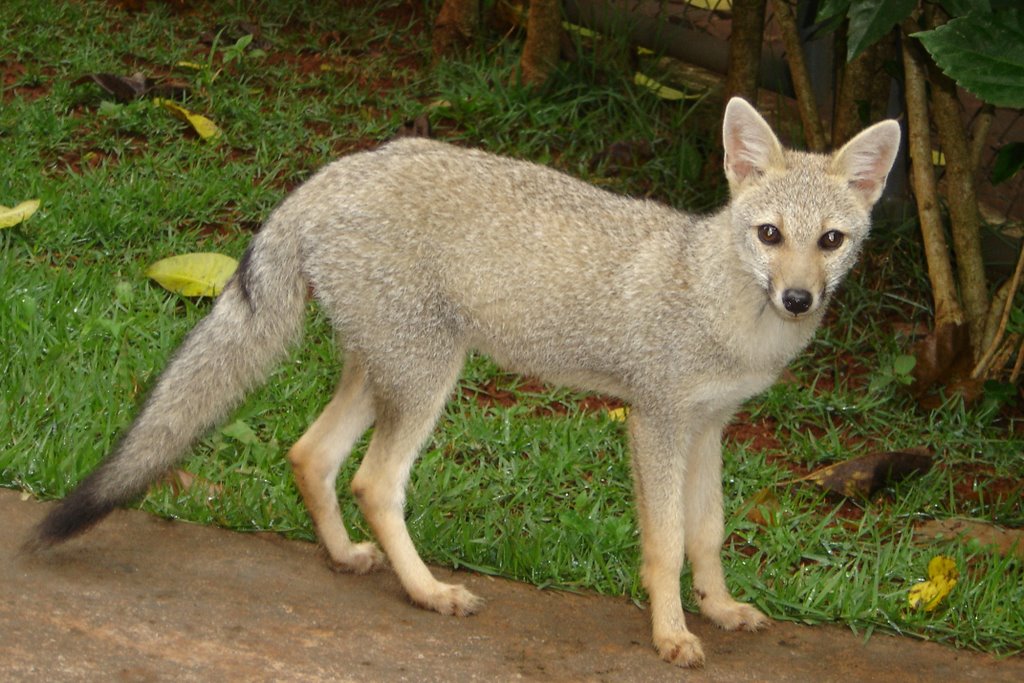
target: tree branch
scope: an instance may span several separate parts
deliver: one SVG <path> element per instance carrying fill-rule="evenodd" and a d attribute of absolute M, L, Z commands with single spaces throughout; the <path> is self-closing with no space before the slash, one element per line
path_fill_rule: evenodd
<path fill-rule="evenodd" d="M 990 128 L 994 118 L 994 109 L 993 105 L 985 103 L 978 112 L 973 123 L 971 133 L 970 156 L 973 172 L 976 176 L 980 166 Z"/>
<path fill-rule="evenodd" d="M 976 379 L 982 376 L 987 370 L 1001 343 L 1006 330 L 1016 294 L 1020 286 L 1022 273 L 1024 269 L 1024 246 L 1021 247 L 1015 270 L 1009 286 L 998 328 L 987 348 L 978 361 L 971 374 L 972 378 Z"/>

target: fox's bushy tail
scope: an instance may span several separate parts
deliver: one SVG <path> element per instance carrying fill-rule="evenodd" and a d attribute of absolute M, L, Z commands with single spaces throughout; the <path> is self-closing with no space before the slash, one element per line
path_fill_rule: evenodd
<path fill-rule="evenodd" d="M 184 458 L 193 443 L 227 415 L 253 387 L 262 381 L 302 331 L 307 285 L 300 268 L 298 241 L 293 230 L 273 230 L 273 216 L 242 257 L 238 270 L 216 302 L 211 312 L 189 333 L 168 364 L 136 418 L 112 453 L 45 517 L 26 546 L 37 549 L 59 543 L 89 528 L 117 507 L 138 498 L 173 465 Z"/>

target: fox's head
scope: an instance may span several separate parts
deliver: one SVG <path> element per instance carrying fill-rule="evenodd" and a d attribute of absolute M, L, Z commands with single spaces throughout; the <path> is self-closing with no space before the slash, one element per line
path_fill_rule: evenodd
<path fill-rule="evenodd" d="M 799 320 L 820 310 L 855 261 L 870 227 L 870 211 L 880 196 L 900 145 L 900 126 L 893 120 L 883 121 L 864 130 L 831 156 L 784 150 L 766 121 L 747 102 L 735 97 L 727 104 L 723 127 L 725 171 L 730 186 L 733 241 L 739 257 L 768 298 L 775 312 L 785 319 Z"/>

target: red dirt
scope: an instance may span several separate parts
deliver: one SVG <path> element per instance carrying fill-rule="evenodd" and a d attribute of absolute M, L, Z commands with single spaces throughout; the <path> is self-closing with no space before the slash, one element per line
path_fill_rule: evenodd
<path fill-rule="evenodd" d="M 2 101 L 8 101 L 19 98 L 31 101 L 44 97 L 50 92 L 50 82 L 56 74 L 55 70 L 49 67 L 44 67 L 36 77 L 27 77 L 28 71 L 23 63 L 7 60 L 0 62 L 0 81 L 4 84 Z"/>
<path fill-rule="evenodd" d="M 553 391 L 550 386 L 534 378 L 522 378 L 516 375 L 507 374 L 489 380 L 481 385 L 461 387 L 461 394 L 466 398 L 474 400 L 482 407 L 496 406 L 509 407 L 518 403 L 522 394 L 544 395 Z M 535 407 L 532 412 L 537 416 L 567 415 L 573 409 L 593 413 L 612 410 L 623 407 L 624 403 L 616 398 L 594 394 L 586 394 L 568 402 L 560 400 L 554 400 Z"/>
<path fill-rule="evenodd" d="M 1009 501 L 1016 500 L 1019 506 L 1024 494 L 1024 479 L 998 476 L 991 465 L 979 463 L 959 463 L 952 465 L 939 465 L 944 469 L 953 471 L 953 492 L 962 514 L 982 515 L 985 508 L 1001 505 Z"/>

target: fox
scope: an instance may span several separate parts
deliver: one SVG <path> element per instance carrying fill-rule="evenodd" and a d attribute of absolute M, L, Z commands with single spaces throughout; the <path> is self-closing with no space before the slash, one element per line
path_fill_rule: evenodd
<path fill-rule="evenodd" d="M 707 215 L 693 215 L 648 199 L 618 195 L 541 165 L 424 138 L 403 138 L 335 160 L 310 177 L 271 212 L 208 314 L 187 334 L 117 445 L 37 526 L 25 545 L 37 552 L 80 534 L 113 510 L 140 497 L 210 429 L 223 420 L 301 337 L 309 295 L 315 299 L 336 330 L 343 359 L 339 382 L 327 406 L 286 454 L 299 490 L 332 568 L 361 574 L 390 565 L 413 604 L 447 615 L 469 616 L 484 603 L 463 585 L 438 581 L 419 555 L 404 520 L 405 490 L 415 460 L 457 383 L 467 352 L 485 353 L 506 369 L 553 383 L 617 397 L 630 406 L 626 425 L 641 547 L 640 576 L 648 597 L 654 648 L 664 660 L 688 668 L 705 664 L 701 642 L 686 626 L 679 585 L 686 557 L 701 615 L 723 629 L 755 631 L 771 622 L 758 608 L 731 597 L 720 558 L 724 535 L 721 434 L 741 403 L 767 389 L 814 335 L 833 294 L 858 257 L 900 145 L 900 124 L 888 119 L 865 129 L 831 155 L 785 150 L 765 119 L 745 99 L 733 98 L 726 105 L 722 124 L 723 164 L 730 197 L 725 207 Z M 373 435 L 349 487 L 378 543 L 352 541 L 341 516 L 335 485 L 341 465 L 370 426 Z"/>

